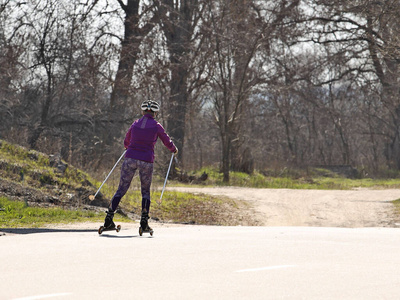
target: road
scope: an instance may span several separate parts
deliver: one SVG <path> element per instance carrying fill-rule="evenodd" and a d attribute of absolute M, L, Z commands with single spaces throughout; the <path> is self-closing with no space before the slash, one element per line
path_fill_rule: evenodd
<path fill-rule="evenodd" d="M 387 299 L 400 299 L 400 229 L 392 228 L 273 227 L 166 226 L 161 224 L 154 224 L 155 233 L 153 237 L 146 236 L 138 237 L 137 224 L 123 224 L 123 228 L 119 233 L 109 232 L 98 235 L 94 224 L 88 224 L 85 228 L 14 230 L 0 230 L 0 299 L 200 299 Z"/>

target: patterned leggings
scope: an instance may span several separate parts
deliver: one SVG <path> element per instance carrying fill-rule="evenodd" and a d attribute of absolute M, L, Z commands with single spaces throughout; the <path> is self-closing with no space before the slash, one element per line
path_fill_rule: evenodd
<path fill-rule="evenodd" d="M 153 163 L 146 162 L 129 158 L 125 158 L 121 168 L 121 173 L 119 186 L 116 192 L 111 201 L 110 208 L 114 211 L 116 210 L 123 196 L 125 195 L 129 188 L 132 180 L 135 174 L 137 169 L 139 169 L 139 175 L 141 183 L 142 203 L 142 210 L 149 212 L 150 206 L 150 188 L 152 181 L 153 167 Z"/>

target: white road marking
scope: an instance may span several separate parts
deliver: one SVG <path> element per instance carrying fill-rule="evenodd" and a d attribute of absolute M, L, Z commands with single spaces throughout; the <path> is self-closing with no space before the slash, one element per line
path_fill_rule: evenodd
<path fill-rule="evenodd" d="M 290 268 L 297 267 L 297 265 L 282 265 L 278 266 L 273 266 L 257 268 L 249 269 L 239 270 L 235 272 L 255 272 L 259 271 L 272 270 L 284 268 Z"/>
<path fill-rule="evenodd" d="M 58 293 L 56 294 L 41 295 L 19 298 L 13 300 L 35 300 L 48 298 L 64 296 L 70 295 L 73 293 Z"/>

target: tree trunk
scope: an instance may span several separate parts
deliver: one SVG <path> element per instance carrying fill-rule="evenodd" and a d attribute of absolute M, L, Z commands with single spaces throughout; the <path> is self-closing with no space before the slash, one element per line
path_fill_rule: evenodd
<path fill-rule="evenodd" d="M 221 134 L 222 140 L 222 165 L 223 181 L 224 183 L 228 183 L 230 179 L 230 158 L 231 146 L 231 142 L 228 134 Z"/>
<path fill-rule="evenodd" d="M 159 9 L 161 13 L 161 18 L 163 25 L 163 30 L 165 35 L 170 58 L 171 68 L 170 94 L 167 118 L 167 130 L 179 150 L 179 160 L 183 162 L 185 130 L 186 116 L 187 111 L 189 94 L 187 80 L 189 75 L 188 58 L 187 54 L 191 52 L 189 48 L 191 44 L 190 41 L 193 31 L 192 17 L 195 13 L 197 0 L 183 1 L 177 1 L 180 5 L 174 4 L 174 1 L 162 1 L 159 5 Z"/>
<path fill-rule="evenodd" d="M 126 102 L 129 95 L 129 89 L 133 74 L 133 68 L 136 62 L 138 51 L 139 53 L 140 39 L 140 33 L 138 28 L 139 18 L 139 8 L 140 0 L 128 0 L 126 5 L 119 3 L 126 14 L 124 24 L 124 37 L 121 43 L 121 49 L 119 62 L 110 101 L 110 112 L 116 112 L 121 109 Z"/>
<path fill-rule="evenodd" d="M 42 107 L 41 117 L 39 125 L 35 127 L 29 138 L 28 142 L 30 146 L 32 149 L 36 149 L 37 145 L 37 141 L 39 140 L 41 134 L 44 130 L 47 125 L 48 121 L 48 116 L 51 104 L 53 99 L 52 94 L 52 69 L 50 64 L 48 64 L 44 63 L 46 69 L 47 79 L 46 93 L 45 97 L 45 101 Z M 43 55 L 43 62 L 44 60 L 44 52 Z"/>
<path fill-rule="evenodd" d="M 108 123 L 107 130 L 104 130 L 104 134 L 103 139 L 106 146 L 106 151 L 109 151 L 108 147 L 112 146 L 117 137 L 121 136 L 122 132 L 125 128 L 127 107 L 130 96 L 130 90 L 133 74 L 133 70 L 137 60 L 143 38 L 154 26 L 152 22 L 148 22 L 145 26 L 140 27 L 141 23 L 141 17 L 139 13 L 140 0 L 128 0 L 126 5 L 121 0 L 117 0 L 125 13 L 124 28 L 124 36 L 122 41 L 119 61 L 116 75 L 110 99 L 110 103 L 108 115 Z"/>

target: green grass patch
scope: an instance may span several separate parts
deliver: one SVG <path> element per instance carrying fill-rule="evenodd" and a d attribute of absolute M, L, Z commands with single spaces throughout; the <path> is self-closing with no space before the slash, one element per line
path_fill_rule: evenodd
<path fill-rule="evenodd" d="M 219 225 L 229 225 L 229 219 L 224 218 L 221 216 L 225 207 L 229 207 L 234 205 L 234 201 L 224 198 L 218 197 L 218 198 L 202 194 L 199 195 L 169 191 L 167 194 L 163 195 L 163 200 L 161 205 L 155 204 L 152 209 L 152 216 L 156 217 L 163 220 L 181 223 Z M 160 199 L 160 193 L 154 193 L 153 199 Z"/>
<path fill-rule="evenodd" d="M 69 165 L 63 173 L 59 173 L 55 171 L 55 168 L 50 166 L 49 157 L 45 154 L 16 145 L 10 144 L 0 139 L 0 176 L 18 182 L 24 182 L 31 186 L 40 187 L 48 185 L 53 185 L 64 186 L 70 188 L 78 188 L 84 185 L 90 185 L 90 183 L 95 181 L 86 173 Z"/>
<path fill-rule="evenodd" d="M 400 199 L 399 199 L 392 201 L 392 202 L 395 208 L 395 213 L 400 216 Z"/>
<path fill-rule="evenodd" d="M 160 199 L 161 192 L 157 191 L 152 191 L 151 196 L 152 202 L 150 210 L 150 215 L 152 219 L 164 222 L 191 224 L 214 225 L 239 225 L 241 220 L 239 216 L 240 212 L 239 205 L 243 205 L 236 201 L 225 197 L 216 197 L 204 194 L 195 194 L 170 191 L 164 193 L 161 205 L 156 202 Z M 120 204 L 122 208 L 140 215 L 141 209 L 141 196 L 140 191 L 133 191 L 127 193 Z"/>
<path fill-rule="evenodd" d="M 47 224 L 64 224 L 80 222 L 97 222 L 102 223 L 104 220 L 105 214 L 91 211 L 81 210 L 68 210 L 60 208 L 44 208 L 27 206 L 25 202 L 21 201 L 12 201 L 4 197 L 0 197 L 0 228 L 35 228 L 42 227 Z M 127 218 L 117 215 L 113 218 L 117 221 L 121 221 L 130 222 Z"/>

